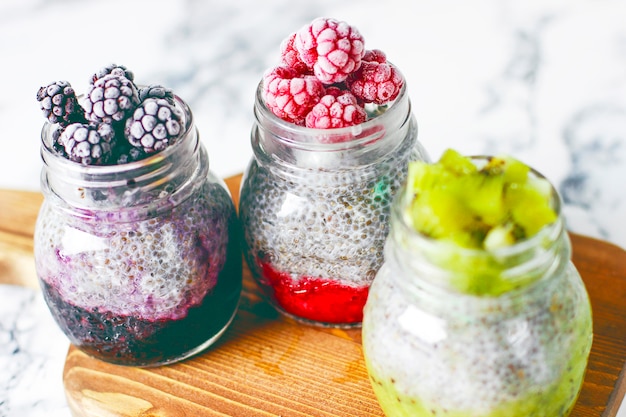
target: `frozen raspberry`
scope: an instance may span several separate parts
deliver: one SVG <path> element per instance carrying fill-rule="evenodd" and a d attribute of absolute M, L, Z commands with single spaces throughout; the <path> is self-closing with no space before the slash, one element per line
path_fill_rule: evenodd
<path fill-rule="evenodd" d="M 359 106 L 356 97 L 347 91 L 343 94 L 337 97 L 331 94 L 327 94 L 321 98 L 318 104 L 316 104 L 306 118 L 306 126 L 312 128 L 324 129 L 348 127 L 362 123 L 366 120 L 366 114 L 363 108 Z"/>
<path fill-rule="evenodd" d="M 135 110 L 131 118 L 127 120 L 124 132 L 126 137 L 131 145 L 140 149 L 148 154 L 160 151 L 174 144 L 183 130 L 182 119 L 182 114 L 179 109 L 165 99 L 153 98 L 148 98 Z"/>
<path fill-rule="evenodd" d="M 123 76 L 114 74 L 109 74 L 98 79 L 91 85 L 83 103 L 86 113 L 88 119 L 93 122 L 105 122 L 109 123 L 122 121 L 131 113 L 139 103 L 138 92 L 136 87 L 132 81 Z"/>
<path fill-rule="evenodd" d="M 323 95 L 331 95 L 335 97 L 339 97 L 347 92 L 347 87 L 344 85 L 339 86 L 337 85 L 333 85 L 331 86 L 330 86 L 325 89 L 325 94 Z"/>
<path fill-rule="evenodd" d="M 153 84 L 148 86 L 139 88 L 138 93 L 140 103 L 149 98 L 154 98 L 167 99 L 172 105 L 174 102 L 174 95 L 172 90 L 157 84 Z"/>
<path fill-rule="evenodd" d="M 122 76 L 126 78 L 131 81 L 134 81 L 134 74 L 124 66 L 115 64 L 111 64 L 102 68 L 94 74 L 92 76 L 90 82 L 92 84 L 99 79 L 107 75 L 112 74 Z"/>
<path fill-rule="evenodd" d="M 57 81 L 40 88 L 37 93 L 37 99 L 40 104 L 41 110 L 50 123 L 58 123 L 63 126 L 78 122 L 84 122 L 85 118 L 84 111 L 79 104 L 74 90 L 67 81 Z"/>
<path fill-rule="evenodd" d="M 305 63 L 301 60 L 298 52 L 294 45 L 294 41 L 297 33 L 293 33 L 281 43 L 280 47 L 281 55 L 281 61 L 282 65 L 293 69 L 297 71 L 298 73 L 303 74 L 307 73 L 309 69 Z"/>
<path fill-rule="evenodd" d="M 374 62 L 383 63 L 387 62 L 386 54 L 382 51 L 377 49 L 372 49 L 374 50 L 366 50 L 364 55 L 362 59 L 362 61 Z"/>
<path fill-rule="evenodd" d="M 315 76 L 326 85 L 344 81 L 349 75 L 360 67 L 362 58 L 364 54 L 364 39 L 357 30 L 346 23 L 328 18 L 319 18 L 298 31 L 293 42 L 295 47 L 299 53 L 301 59 L 308 67 L 313 69 Z"/>
<path fill-rule="evenodd" d="M 401 88 L 404 83 L 404 78 L 394 66 L 386 61 L 385 55 L 380 51 L 375 50 L 365 55 L 359 70 L 349 76 L 346 83 L 351 92 L 359 99 L 366 103 L 385 104 L 395 99 L 399 93 Z"/>
<path fill-rule="evenodd" d="M 312 75 L 300 75 L 297 70 L 286 67 L 276 67 L 266 72 L 263 79 L 263 97 L 268 108 L 277 116 L 284 120 L 297 124 L 303 125 L 306 116 L 324 94 L 324 85 Z"/>
<path fill-rule="evenodd" d="M 115 136 L 115 132 L 112 126 L 106 123 L 93 124 L 73 123 L 66 127 L 62 132 L 58 140 L 59 144 L 63 146 L 65 153 L 69 159 L 84 165 L 103 165 L 108 163 L 112 154 L 112 147 L 114 143 Z"/>

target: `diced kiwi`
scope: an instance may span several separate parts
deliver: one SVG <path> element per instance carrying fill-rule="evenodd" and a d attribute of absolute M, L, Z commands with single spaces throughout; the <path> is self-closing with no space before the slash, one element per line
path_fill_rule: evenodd
<path fill-rule="evenodd" d="M 458 152 L 452 149 L 446 149 L 442 155 L 439 160 L 439 164 L 443 166 L 444 169 L 452 173 L 460 175 L 475 173 L 478 170 L 475 164 L 470 160 L 462 155 Z"/>
<path fill-rule="evenodd" d="M 519 240 L 533 235 L 546 225 L 556 220 L 556 214 L 551 206 L 551 186 L 546 180 L 535 176 L 527 165 L 509 156 L 489 157 L 485 164 L 477 166 L 473 159 L 463 156 L 455 150 L 447 149 L 437 163 L 414 162 L 409 165 L 407 191 L 413 198 L 410 217 L 416 230 L 433 238 L 448 240 L 464 247 L 492 249 L 513 244 Z"/>
<path fill-rule="evenodd" d="M 505 197 L 505 204 L 511 215 L 511 219 L 524 230 L 525 236 L 529 237 L 535 234 L 544 226 L 556 220 L 556 214 L 546 201 L 546 196 L 543 190 L 537 188 L 538 181 L 534 184 L 528 182 L 524 184 L 515 183 L 508 187 Z"/>

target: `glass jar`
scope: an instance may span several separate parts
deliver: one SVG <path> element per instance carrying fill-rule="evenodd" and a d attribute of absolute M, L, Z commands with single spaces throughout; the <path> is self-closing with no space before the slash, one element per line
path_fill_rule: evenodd
<path fill-rule="evenodd" d="M 34 239 L 36 268 L 46 302 L 57 323 L 74 345 L 95 358 L 122 365 L 155 366 L 182 360 L 205 349 L 218 339 L 234 317 L 240 297 L 242 281 L 238 223 L 231 196 L 224 183 L 209 170 L 207 153 L 199 138 L 189 107 L 177 97 L 176 105 L 183 112 L 185 131 L 177 142 L 164 150 L 140 161 L 110 166 L 83 166 L 55 153 L 49 145 L 55 132 L 55 125 L 43 125 L 41 154 L 44 162 L 41 179 L 44 201 L 37 220 Z"/>
<path fill-rule="evenodd" d="M 406 213 L 412 197 L 400 194 L 392 209 L 391 229 L 385 249 L 385 262 L 373 282 L 365 309 L 362 330 L 364 357 L 374 391 L 385 413 L 390 416 L 467 416 L 552 417 L 569 415 L 582 384 L 592 340 L 592 322 L 590 304 L 584 284 L 570 259 L 571 248 L 560 211 L 559 197 L 552 188 L 552 204 L 558 215 L 557 221 L 545 227 L 532 237 L 493 251 L 462 248 L 453 244 L 428 238 L 412 229 Z"/>
<path fill-rule="evenodd" d="M 382 262 L 384 241 L 388 231 L 388 219 L 392 197 L 405 179 L 408 162 L 412 160 L 427 160 L 427 154 L 417 139 L 417 124 L 404 86 L 394 103 L 381 114 L 359 125 L 334 129 L 312 129 L 286 122 L 277 117 L 265 106 L 259 84 L 254 109 L 256 121 L 252 129 L 251 140 L 254 156 L 245 172 L 240 194 L 240 217 L 244 233 L 244 254 L 254 277 L 264 292 L 280 312 L 301 322 L 338 327 L 359 326 L 370 284 Z"/>

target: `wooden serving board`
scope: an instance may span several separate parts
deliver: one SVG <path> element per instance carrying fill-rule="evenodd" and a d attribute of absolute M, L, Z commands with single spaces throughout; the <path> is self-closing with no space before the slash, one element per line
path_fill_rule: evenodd
<path fill-rule="evenodd" d="M 107 416 L 115 417 L 242 416 L 383 416 L 369 383 L 362 356 L 360 330 L 323 329 L 302 325 L 278 315 L 262 297 L 246 268 L 242 304 L 233 323 L 216 345 L 198 356 L 174 365 L 145 369 L 112 365 L 90 358 L 71 345 L 66 358 L 63 381 L 68 402 L 75 417 Z M 608 243 L 571 233 L 574 262 L 583 277 L 591 299 L 594 317 L 594 341 L 583 389 L 573 412 L 572 417 L 614 417 L 626 390 L 625 372 L 626 348 L 626 251 Z M 36 216 L 43 197 L 38 193 L 0 190 L 0 282 L 37 286 L 32 257 L 32 238 Z M 241 176 L 235 176 L 226 181 L 236 201 Z"/>

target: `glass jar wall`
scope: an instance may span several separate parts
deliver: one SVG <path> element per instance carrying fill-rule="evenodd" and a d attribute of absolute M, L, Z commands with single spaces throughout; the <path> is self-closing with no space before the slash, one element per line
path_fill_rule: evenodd
<path fill-rule="evenodd" d="M 46 124 L 43 129 L 42 155 L 44 163 L 41 180 L 45 198 L 37 221 L 35 233 L 35 257 L 37 271 L 47 304 L 56 321 L 74 345 L 95 358 L 122 365 L 151 366 L 169 363 L 186 358 L 208 347 L 223 333 L 235 314 L 241 291 L 241 263 L 238 222 L 231 197 L 224 183 L 209 171 L 207 152 L 200 142 L 190 109 L 177 97 L 175 101 L 184 116 L 185 132 L 174 145 L 145 159 L 125 164 L 106 166 L 84 166 L 56 154 L 49 145 L 56 133 L 54 125 Z"/>
<path fill-rule="evenodd" d="M 254 156 L 245 173 L 240 194 L 240 216 L 244 233 L 244 253 L 254 277 L 276 308 L 284 314 L 306 323 L 334 326 L 359 326 L 362 319 L 362 312 L 371 282 L 383 260 L 383 245 L 387 234 L 391 200 L 406 177 L 407 163 L 412 160 L 426 160 L 428 156 L 417 139 L 417 127 L 405 86 L 395 101 L 381 114 L 359 125 L 336 129 L 311 129 L 283 121 L 270 112 L 265 106 L 260 85 L 256 97 L 254 111 L 256 121 L 253 127 L 251 140 Z"/>
<path fill-rule="evenodd" d="M 385 262 L 372 284 L 363 319 L 363 344 L 365 359 L 373 388 L 385 413 L 390 416 L 531 416 L 565 416 L 570 413 L 582 384 L 592 340 L 592 322 L 589 300 L 581 278 L 570 260 L 570 243 L 560 214 L 558 194 L 552 189 L 553 203 L 559 218 L 532 237 L 492 251 L 462 248 L 453 244 L 428 238 L 411 228 L 407 212 L 411 196 L 400 196 L 392 208 L 391 230 L 387 244 Z M 488 279 L 495 285 L 467 285 L 468 282 L 484 282 Z"/>

